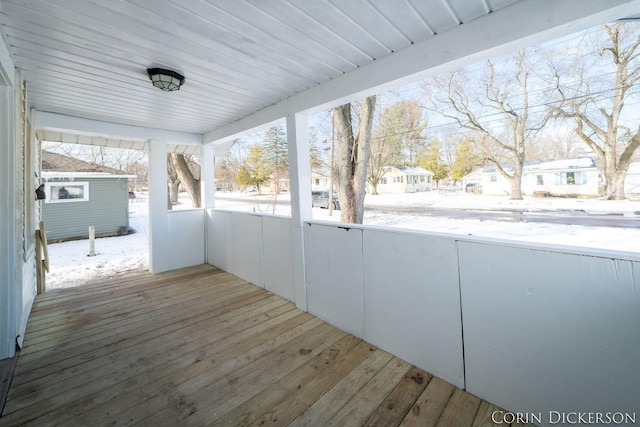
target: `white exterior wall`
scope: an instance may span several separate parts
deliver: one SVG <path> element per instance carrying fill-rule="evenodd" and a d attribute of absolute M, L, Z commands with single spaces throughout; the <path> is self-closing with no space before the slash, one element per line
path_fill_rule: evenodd
<path fill-rule="evenodd" d="M 572 170 L 552 171 L 528 171 L 523 174 L 522 185 L 523 194 L 532 195 L 537 191 L 543 191 L 551 195 L 564 196 L 579 196 L 594 197 L 598 196 L 598 173 L 597 169 L 570 169 Z M 566 173 L 568 172 L 578 172 L 586 174 L 586 184 L 556 184 L 556 173 Z M 543 185 L 537 185 L 537 175 L 542 175 L 543 179 Z"/>

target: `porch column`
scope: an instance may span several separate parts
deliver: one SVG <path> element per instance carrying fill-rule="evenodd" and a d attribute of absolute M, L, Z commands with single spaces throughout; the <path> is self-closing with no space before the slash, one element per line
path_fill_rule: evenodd
<path fill-rule="evenodd" d="M 201 172 L 201 185 L 202 203 L 202 207 L 206 209 L 213 209 L 215 205 L 215 160 L 213 144 L 203 145 L 203 150 Z"/>
<path fill-rule="evenodd" d="M 151 273 L 156 274 L 167 270 L 168 261 L 170 254 L 170 247 L 168 225 L 168 191 L 167 168 L 167 156 L 168 154 L 166 141 L 154 140 L 150 140 L 148 157 L 149 167 L 149 269 Z"/>
<path fill-rule="evenodd" d="M 292 221 L 292 240 L 295 294 L 295 301 L 298 308 L 305 311 L 307 310 L 304 240 L 304 222 L 312 219 L 311 192 L 311 174 L 308 139 L 308 122 L 307 113 L 297 113 L 286 116 L 288 148 L 289 171 Z"/>

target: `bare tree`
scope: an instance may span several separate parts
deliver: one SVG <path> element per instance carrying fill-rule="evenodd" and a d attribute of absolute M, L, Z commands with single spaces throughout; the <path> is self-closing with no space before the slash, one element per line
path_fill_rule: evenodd
<path fill-rule="evenodd" d="M 415 100 L 397 102 L 390 107 L 385 108 L 380 114 L 371 139 L 371 153 L 367 178 L 372 190 L 372 194 L 377 194 L 377 184 L 384 174 L 386 166 L 402 164 L 415 164 L 417 160 L 417 153 L 425 139 L 422 134 L 427 122 L 422 120 L 422 106 Z"/>
<path fill-rule="evenodd" d="M 604 166 L 605 192 L 606 199 L 624 199 L 624 183 L 629 165 L 633 155 L 640 145 L 640 127 L 633 129 L 624 123 L 636 118 L 625 114 L 625 102 L 637 93 L 633 90 L 640 77 L 640 26 L 635 23 L 617 23 L 592 30 L 587 34 L 597 40 L 594 47 L 599 49 L 597 63 L 588 63 L 590 56 L 579 53 L 575 56 L 582 62 L 576 67 L 577 73 L 570 70 L 562 71 L 559 64 L 555 66 L 555 92 L 560 96 L 561 104 L 554 108 L 555 116 L 575 120 L 575 132 L 601 160 Z"/>
<path fill-rule="evenodd" d="M 522 199 L 521 181 L 527 143 L 532 136 L 542 128 L 547 118 L 540 118 L 534 123 L 535 118 L 531 114 L 529 95 L 530 90 L 529 85 L 531 66 L 528 62 L 525 50 L 521 50 L 515 56 L 512 63 L 515 68 L 506 70 L 499 74 L 493 61 L 487 61 L 485 80 L 478 82 L 484 93 L 472 99 L 468 93 L 470 85 L 462 83 L 463 76 L 456 72 L 434 79 L 436 86 L 444 91 L 444 95 L 434 103 L 433 109 L 449 119 L 453 119 L 459 126 L 475 132 L 482 137 L 473 139 L 483 154 L 486 160 L 494 164 L 501 175 L 511 183 L 511 199 Z M 505 160 L 511 164 L 506 166 Z"/>
<path fill-rule="evenodd" d="M 335 120 L 337 132 L 336 162 L 333 175 L 338 188 L 338 193 L 341 209 L 341 221 L 345 222 L 362 224 L 364 217 L 364 200 L 366 192 L 367 172 L 371 148 L 371 135 L 376 97 L 372 96 L 364 99 L 360 108 L 359 120 L 357 133 L 354 132 L 352 116 L 352 104 L 346 104 L 332 109 Z"/>
<path fill-rule="evenodd" d="M 180 180 L 180 182 L 192 199 L 193 207 L 197 208 L 201 207 L 201 196 L 200 185 L 199 166 L 194 159 L 187 159 L 184 154 L 175 153 L 171 153 L 171 162 Z"/>
<path fill-rule="evenodd" d="M 167 163 L 167 176 L 169 189 L 168 196 L 168 209 L 171 209 L 173 205 L 177 205 L 179 200 L 180 180 L 177 173 L 175 168 L 173 165 L 173 161 L 171 155 L 169 155 Z"/>

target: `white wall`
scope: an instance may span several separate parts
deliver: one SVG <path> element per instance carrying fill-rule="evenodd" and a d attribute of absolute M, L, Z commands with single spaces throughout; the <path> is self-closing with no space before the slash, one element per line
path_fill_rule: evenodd
<path fill-rule="evenodd" d="M 15 339 L 17 335 L 19 311 L 22 305 L 16 278 L 17 267 L 16 260 L 16 188 L 14 184 L 15 174 L 15 112 L 13 79 L 15 71 L 6 47 L 0 37 L 0 359 L 12 356 L 15 350 Z"/>
<path fill-rule="evenodd" d="M 166 261 L 166 270 L 172 270 L 202 264 L 205 262 L 205 258 L 203 249 L 205 245 L 205 209 L 195 209 L 193 210 L 171 211 L 167 214 L 168 226 L 168 239 L 170 246 L 169 256 Z"/>
<path fill-rule="evenodd" d="M 433 374 L 460 387 L 464 387 L 464 377 L 460 299 L 458 275 L 458 263 L 455 240 L 450 239 L 399 232 L 365 229 L 363 243 L 364 287 L 366 327 L 365 336 L 367 341 L 429 371 Z"/>
<path fill-rule="evenodd" d="M 252 283 L 291 301 L 295 301 L 295 292 L 293 274 L 293 262 L 292 227 L 290 218 L 274 216 L 266 216 L 220 210 L 208 210 L 208 218 L 209 232 L 207 246 L 207 262 Z"/>
<path fill-rule="evenodd" d="M 458 242 L 464 328 L 466 383 L 470 392 L 515 411 L 542 412 L 547 416 L 548 410 L 588 412 L 632 412 L 640 410 L 640 371 L 638 364 L 640 348 L 640 262 L 611 256 L 593 256 L 540 249 L 531 249 L 484 243 Z"/>
<path fill-rule="evenodd" d="M 355 227 L 328 225 L 324 225 L 316 223 L 306 223 L 304 227 L 305 263 L 307 294 L 307 306 L 310 313 L 360 338 L 365 338 L 364 326 L 364 281 L 362 257 L 362 230 Z"/>

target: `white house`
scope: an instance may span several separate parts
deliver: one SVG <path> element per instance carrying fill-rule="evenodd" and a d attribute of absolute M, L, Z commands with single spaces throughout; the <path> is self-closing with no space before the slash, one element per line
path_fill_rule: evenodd
<path fill-rule="evenodd" d="M 325 191 L 329 189 L 330 179 L 329 173 L 326 171 L 311 171 L 311 189 L 317 191 Z"/>
<path fill-rule="evenodd" d="M 625 195 L 628 197 L 638 197 L 640 194 L 640 162 L 635 162 L 630 164 L 627 173 L 624 186 Z"/>
<path fill-rule="evenodd" d="M 573 159 L 561 159 L 531 163 L 526 164 L 523 168 L 521 193 L 527 195 L 574 197 L 597 197 L 599 193 L 599 185 L 600 181 L 598 169 L 593 159 L 589 158 L 577 158 Z M 501 175 L 495 166 L 487 166 L 466 176 L 462 181 L 474 179 L 479 176 L 482 194 L 489 195 L 510 195 L 511 186 L 509 181 Z M 513 173 L 513 168 L 505 167 L 507 173 Z"/>
<path fill-rule="evenodd" d="M 420 167 L 414 166 L 394 165 L 396 166 L 385 166 L 383 169 L 384 173 L 378 181 L 377 190 L 378 194 L 393 193 L 409 193 L 432 190 L 432 181 L 433 173 Z"/>

